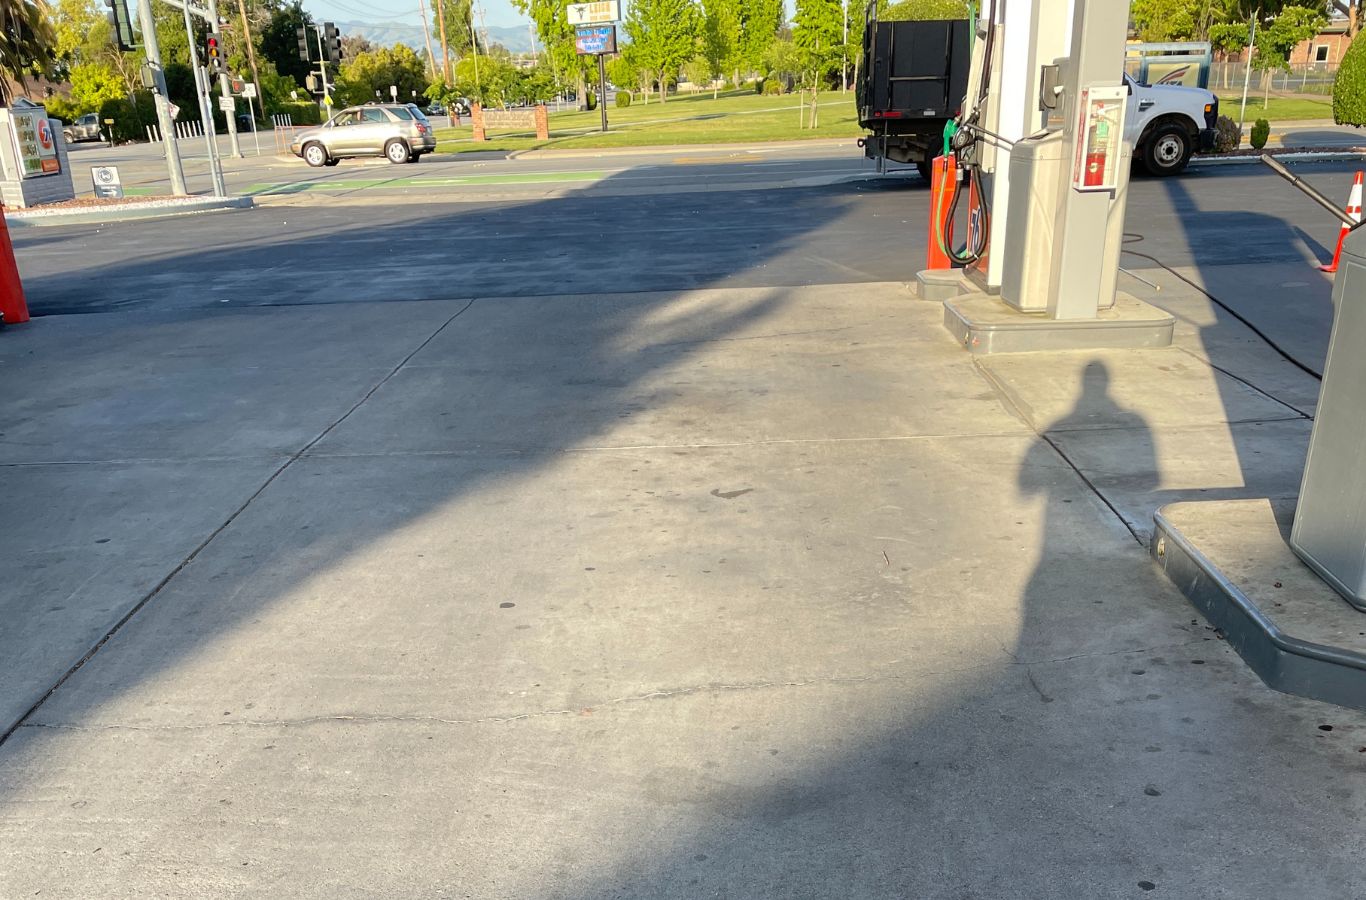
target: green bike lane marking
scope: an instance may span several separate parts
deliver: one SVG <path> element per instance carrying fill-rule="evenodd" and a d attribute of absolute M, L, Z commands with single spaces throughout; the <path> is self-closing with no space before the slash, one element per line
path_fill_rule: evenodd
<path fill-rule="evenodd" d="M 421 188 L 513 184 L 531 184 L 600 181 L 614 173 L 606 171 L 574 171 L 559 173 L 454 176 L 450 177 L 411 177 L 327 180 L 280 183 L 259 183 L 248 186 L 246 194 L 280 194 L 321 191 L 364 190 L 379 188 Z"/>

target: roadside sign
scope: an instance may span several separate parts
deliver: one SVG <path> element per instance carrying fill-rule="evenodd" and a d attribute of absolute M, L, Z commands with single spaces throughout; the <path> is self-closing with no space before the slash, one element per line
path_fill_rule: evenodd
<path fill-rule="evenodd" d="M 257 87 L 255 83 L 248 83 L 243 86 L 241 93 L 244 98 L 253 99 L 257 97 Z"/>
<path fill-rule="evenodd" d="M 42 107 L 28 108 L 16 106 L 9 112 L 13 138 L 21 168 L 21 177 L 25 178 L 60 173 L 60 165 L 54 139 L 46 112 Z"/>
<path fill-rule="evenodd" d="M 576 53 L 580 55 L 603 55 L 617 52 L 616 35 L 616 25 L 592 25 L 590 26 L 580 26 L 575 29 Z"/>
<path fill-rule="evenodd" d="M 124 198 L 124 193 L 117 167 L 111 166 L 100 166 L 91 168 L 92 181 L 95 198 Z"/>
<path fill-rule="evenodd" d="M 223 111 L 230 113 L 234 112 L 236 108 L 234 99 L 229 96 L 227 97 L 220 97 L 218 101 L 219 108 Z"/>
<path fill-rule="evenodd" d="M 177 105 L 172 102 L 168 101 L 167 105 L 171 120 L 177 119 L 181 110 Z"/>
<path fill-rule="evenodd" d="M 567 6 L 568 25 L 584 25 L 610 23 L 620 20 L 619 0 L 595 0 L 595 2 L 571 4 Z"/>
<path fill-rule="evenodd" d="M 398 92 L 398 88 L 394 85 L 390 85 L 389 90 L 392 98 L 395 102 L 397 100 Z"/>

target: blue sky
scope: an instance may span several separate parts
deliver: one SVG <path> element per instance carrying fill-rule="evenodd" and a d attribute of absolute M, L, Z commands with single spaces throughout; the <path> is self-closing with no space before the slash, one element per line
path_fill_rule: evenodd
<path fill-rule="evenodd" d="M 421 17 L 418 11 L 418 0 L 304 0 L 304 7 L 319 20 L 366 22 L 378 24 L 387 23 L 421 25 Z M 514 8 L 509 0 L 477 0 L 485 11 L 487 26 L 525 25 L 528 21 Z"/>

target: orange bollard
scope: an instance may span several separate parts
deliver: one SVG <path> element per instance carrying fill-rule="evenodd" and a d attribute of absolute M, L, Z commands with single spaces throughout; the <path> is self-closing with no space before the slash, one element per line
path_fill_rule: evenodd
<path fill-rule="evenodd" d="M 1353 186 L 1350 193 L 1346 211 L 1356 221 L 1360 222 L 1362 217 L 1363 189 L 1363 172 L 1359 170 L 1356 174 Z M 1343 242 L 1350 229 L 1349 225 L 1345 222 L 1342 224 L 1331 264 L 1318 266 L 1320 270 L 1327 273 L 1336 273 L 1338 266 Z"/>
<path fill-rule="evenodd" d="M 17 268 L 2 205 L 0 205 L 0 316 L 5 324 L 14 324 L 28 321 L 30 318 Z"/>
<path fill-rule="evenodd" d="M 949 216 L 952 192 L 956 187 L 958 175 L 955 155 L 936 157 L 931 163 L 931 198 L 929 231 L 927 245 L 927 270 L 948 270 L 954 267 L 941 245 L 945 222 Z"/>

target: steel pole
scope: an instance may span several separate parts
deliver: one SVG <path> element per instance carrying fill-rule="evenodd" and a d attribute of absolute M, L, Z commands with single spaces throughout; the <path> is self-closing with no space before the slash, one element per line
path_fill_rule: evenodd
<path fill-rule="evenodd" d="M 150 0 L 138 0 L 137 4 L 147 63 L 152 73 L 155 86 L 154 103 L 162 139 L 172 193 L 183 197 L 187 192 L 178 146 L 176 142 L 173 118 L 170 113 L 170 103 L 161 61 Z"/>
<path fill-rule="evenodd" d="M 224 110 L 232 155 L 237 158 L 244 158 L 240 145 L 235 121 L 236 109 L 234 99 L 234 107 L 231 112 Z M 218 31 L 220 19 L 218 13 L 217 0 L 208 0 L 209 14 L 211 18 L 211 30 Z M 219 85 L 223 97 L 232 99 L 230 77 L 223 71 L 219 76 Z M 249 42 L 249 37 L 244 35 L 244 39 Z"/>
<path fill-rule="evenodd" d="M 604 55 L 599 53 L 597 56 L 599 79 L 599 104 L 601 120 L 601 132 L 608 132 L 608 124 L 606 100 L 607 93 L 606 88 L 606 81 Z"/>
<path fill-rule="evenodd" d="M 199 105 L 214 193 L 218 197 L 227 196 L 222 173 L 218 163 L 216 136 L 212 114 L 207 73 L 199 63 L 189 6 L 187 4 L 182 7 L 187 34 L 187 48 L 189 55 L 189 61 L 194 74 L 197 101 Z"/>

